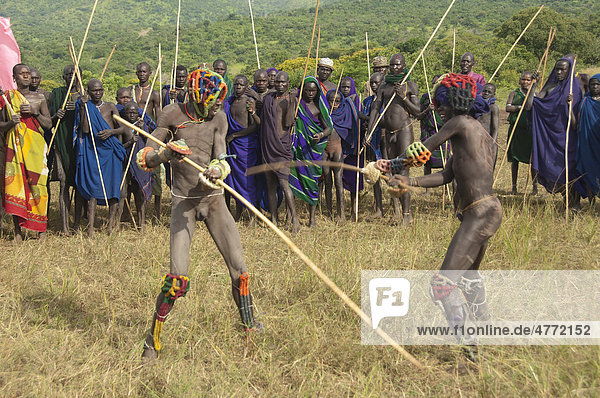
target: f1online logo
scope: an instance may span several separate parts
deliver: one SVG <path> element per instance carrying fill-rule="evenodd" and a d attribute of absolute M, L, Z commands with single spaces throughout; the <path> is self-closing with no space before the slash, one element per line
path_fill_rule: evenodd
<path fill-rule="evenodd" d="M 372 326 L 375 330 L 383 318 L 390 317 L 402 317 L 407 315 L 409 307 L 410 291 L 410 282 L 404 278 L 374 278 L 369 281 L 369 294 L 371 310 Z"/>

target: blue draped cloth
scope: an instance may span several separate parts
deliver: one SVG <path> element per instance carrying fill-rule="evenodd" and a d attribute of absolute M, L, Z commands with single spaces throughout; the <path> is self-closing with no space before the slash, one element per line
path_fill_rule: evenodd
<path fill-rule="evenodd" d="M 562 191 L 565 183 L 565 160 L 566 130 L 569 114 L 569 106 L 566 99 L 570 91 L 570 70 L 567 78 L 559 82 L 554 69 L 548 79 L 547 83 L 558 84 L 545 98 L 534 97 L 533 106 L 528 116 L 532 132 L 532 169 L 538 171 L 538 182 L 544 186 L 548 192 L 553 193 Z M 576 180 L 573 187 L 585 197 L 585 190 L 576 167 L 577 133 L 573 122 L 569 132 L 569 142 L 568 153 L 569 181 Z M 573 81 L 573 104 L 578 104 L 581 99 L 581 89 L 578 81 L 574 76 Z M 560 59 L 569 62 L 571 68 L 573 67 L 571 59 L 566 58 Z"/>
<path fill-rule="evenodd" d="M 227 150 L 228 155 L 237 155 L 234 157 L 229 157 L 227 160 L 231 168 L 231 172 L 224 181 L 233 188 L 252 204 L 256 204 L 256 175 L 245 176 L 247 168 L 258 165 L 260 143 L 259 142 L 258 131 L 251 134 L 233 139 L 229 144 Z M 228 136 L 243 130 L 245 128 L 234 119 L 231 113 L 231 106 L 235 100 L 235 96 L 230 96 L 224 103 L 224 109 L 226 113 L 228 121 Z"/>
<path fill-rule="evenodd" d="M 576 161 L 576 165 L 578 172 L 580 172 L 587 187 L 597 197 L 600 193 L 600 101 L 594 100 L 588 92 L 582 102 L 579 108 L 578 117 L 578 141 Z M 600 74 L 596 74 L 589 80 L 596 79 L 600 81 Z"/>
<path fill-rule="evenodd" d="M 117 137 L 113 136 L 103 141 L 96 135 L 101 131 L 111 128 L 103 118 L 96 106 L 88 100 L 86 109 L 89 113 L 91 124 L 91 134 L 82 134 L 79 108 L 80 109 L 82 103 L 80 99 L 76 102 L 74 132 L 73 130 L 76 152 L 76 165 L 75 184 L 79 193 L 87 200 L 95 197 L 100 205 L 107 205 L 104 195 L 92 140 L 93 135 L 96 146 L 107 199 L 120 198 L 120 185 L 123 169 L 123 163 L 125 156 L 125 149 Z"/>

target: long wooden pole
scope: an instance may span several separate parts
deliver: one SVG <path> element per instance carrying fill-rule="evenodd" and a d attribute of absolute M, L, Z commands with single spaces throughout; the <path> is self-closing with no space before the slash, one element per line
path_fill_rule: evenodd
<path fill-rule="evenodd" d="M 99 79 L 101 82 L 103 79 L 103 77 L 105 73 L 109 63 L 113 55 L 117 45 L 116 43 L 113 47 L 105 64 Z"/>
<path fill-rule="evenodd" d="M 174 89 L 176 70 L 178 58 L 179 38 L 180 15 L 181 9 L 181 0 L 178 0 L 178 11 L 177 15 L 176 32 L 176 42 L 175 53 L 174 64 L 171 79 L 171 89 Z M 170 101 L 171 105 L 176 100 L 172 99 Z"/>
<path fill-rule="evenodd" d="M 517 126 L 521 116 L 525 108 L 526 103 L 533 87 L 533 82 L 529 88 L 527 92 L 522 106 L 518 113 L 512 129 L 508 137 L 507 145 L 501 162 L 493 182 L 492 188 L 493 186 L 494 188 L 499 176 L 502 169 L 507 156 L 508 151 Z M 546 49 L 538 65 L 536 72 L 540 72 L 539 71 L 543 62 L 544 62 L 548 55 L 551 44 L 554 38 L 554 33 L 551 27 Z"/>
<path fill-rule="evenodd" d="M 249 7 L 251 20 L 252 29 L 254 42 L 256 54 L 258 69 L 260 69 L 261 68 L 260 63 L 258 50 L 257 43 L 253 14 L 251 2 L 251 0 L 248 0 Z"/>
<path fill-rule="evenodd" d="M 335 93 L 334 98 L 330 107 L 330 109 L 329 113 L 331 114 L 333 110 L 339 89 L 341 82 L 344 70 L 344 68 L 343 66 L 338 80 L 338 84 L 337 84 Z M 301 93 L 300 95 L 302 95 Z"/>
<path fill-rule="evenodd" d="M 315 61 L 315 70 L 314 75 L 316 78 L 317 74 L 318 64 L 319 56 L 320 38 L 320 24 L 318 27 L 318 33 L 316 50 Z"/>
<path fill-rule="evenodd" d="M 120 191 L 123 188 L 126 178 L 128 172 L 130 167 L 134 151 L 134 147 L 132 147 L 124 173 L 122 179 L 120 186 Z M 161 58 L 158 65 L 153 78 L 151 86 L 153 88 L 156 81 L 157 77 L 160 73 L 158 72 L 161 67 L 162 62 L 162 58 Z M 148 103 L 151 101 L 147 101 L 144 107 L 143 112 L 141 117 L 142 123 L 146 114 Z"/>
<path fill-rule="evenodd" d="M 569 133 L 572 119 L 573 99 L 572 101 L 573 89 L 573 83 L 575 67 L 576 67 L 577 57 L 574 58 L 571 68 L 570 85 L 570 93 L 569 110 L 568 121 L 566 130 L 565 147 L 565 199 L 566 197 L 565 206 L 565 213 L 566 223 L 570 222 L 569 221 L 569 171 L 568 160 L 569 138 Z"/>
<path fill-rule="evenodd" d="M 159 43 L 158 48 L 159 68 L 158 74 L 159 76 L 159 92 L 160 104 L 161 110 L 163 106 L 162 87 L 162 58 L 161 43 Z"/>
<path fill-rule="evenodd" d="M 306 60 L 305 65 L 303 76 L 301 83 L 300 90 L 300 95 L 301 97 L 304 85 L 304 81 L 307 73 L 308 65 L 313 44 L 316 27 L 318 15 L 320 0 L 317 1 L 314 20 L 310 43 Z M 296 106 L 295 117 L 297 117 L 297 115 L 301 101 L 299 100 Z"/>
<path fill-rule="evenodd" d="M 500 69 L 517 44 L 540 13 L 544 7 L 544 5 L 541 5 L 539 9 L 529 22 L 521 33 L 517 38 L 507 53 L 498 66 L 489 80 L 489 82 L 493 82 L 492 81 L 497 74 Z"/>
<path fill-rule="evenodd" d="M 425 61 L 425 57 L 423 55 L 422 61 L 424 73 L 424 77 L 426 82 L 426 86 L 429 98 L 431 103 L 434 103 L 432 98 L 427 74 Z M 450 192 L 448 188 L 448 184 L 444 184 L 443 189 L 443 194 L 442 209 L 446 208 L 445 207 L 445 195 L 447 192 L 449 201 L 451 201 Z M 432 117 L 434 124 L 436 135 L 439 131 L 435 115 L 435 110 L 432 111 Z M 442 146 L 440 146 L 440 151 L 442 158 L 442 164 L 445 169 L 446 166 L 445 154 Z"/>
<path fill-rule="evenodd" d="M 355 222 L 358 222 L 359 198 L 360 178 L 360 173 L 357 169 L 356 175 L 355 198 L 355 206 L 354 210 L 355 214 Z M 360 169 L 360 162 L 361 156 L 359 152 L 360 144 L 361 122 L 360 116 L 358 118 L 358 122 L 357 143 L 357 162 L 356 167 Z M 362 103 L 362 96 L 359 96 L 359 107 Z M 360 109 L 358 109 L 356 113 L 360 113 Z M 366 152 L 364 154 L 366 157 Z"/>
<path fill-rule="evenodd" d="M 365 32 L 366 46 L 367 67 L 368 71 L 368 89 L 370 97 L 372 95 L 373 95 L 370 84 L 371 73 L 370 64 L 369 44 L 368 36 L 368 32 Z"/>
<path fill-rule="evenodd" d="M 79 68 L 79 63 L 81 56 L 87 37 L 92 20 L 97 6 L 98 0 L 95 0 L 91 13 L 82 42 L 78 56 L 75 58 L 74 67 L 77 72 Z M 58 119 L 57 123 L 52 132 L 52 136 L 48 146 L 48 149 L 46 155 L 50 153 L 55 136 L 59 126 L 62 119 Z M 72 87 L 76 74 L 77 73 L 73 73 L 67 92 L 66 96 L 61 109 L 64 109 L 68 100 L 70 91 Z M 83 92 L 80 94 L 83 95 Z"/>
<path fill-rule="evenodd" d="M 87 118 L 90 137 L 93 147 L 98 170 L 101 184 L 105 200 L 105 204 L 108 208 L 109 205 L 102 172 L 100 164 L 92 125 L 88 109 L 89 101 L 85 103 L 82 102 L 85 108 L 85 113 Z M 84 89 L 81 74 L 80 76 L 78 67 L 75 72 L 79 81 L 82 94 L 84 93 Z M 72 37 L 69 37 L 71 47 L 73 52 L 70 52 L 73 62 L 74 47 Z M 83 134 L 83 127 L 82 132 Z"/>
<path fill-rule="evenodd" d="M 451 72 L 454 73 L 455 63 L 456 44 L 456 29 L 454 26 L 453 31 L 453 40 L 452 59 L 452 63 Z"/>
<path fill-rule="evenodd" d="M 540 82 L 544 82 L 546 70 L 547 62 L 547 56 L 544 60 L 541 78 Z M 556 33 L 557 28 L 551 26 L 549 36 L 553 39 Z M 539 85 L 538 89 L 538 93 L 543 88 L 542 85 Z"/>
<path fill-rule="evenodd" d="M 442 24 L 450 10 L 453 6 L 457 0 L 452 0 L 452 1 L 428 40 L 423 48 L 420 52 L 417 58 L 416 58 L 408 72 L 403 79 L 400 85 L 404 84 L 412 71 L 425 51 Z M 396 96 L 395 90 L 393 94 L 389 100 L 386 106 L 379 116 L 373 127 L 367 137 L 365 142 L 369 142 L 380 121 L 392 103 Z M 365 148 L 364 144 L 360 151 L 362 152 Z"/>
<path fill-rule="evenodd" d="M 290 238 L 258 210 L 240 194 L 221 180 L 215 181 L 233 195 L 236 199 L 240 201 L 282 239 L 287 246 L 311 269 L 324 284 L 328 287 L 354 312 L 368 325 L 372 326 L 371 318 L 367 315 L 305 254 L 300 250 Z M 384 331 L 379 327 L 374 331 L 402 355 L 402 356 L 420 369 L 427 369 L 419 361 L 396 342 Z M 166 144 L 147 133 L 145 131 L 114 114 L 113 118 L 119 122 L 137 131 L 164 148 Z M 205 169 L 187 157 L 183 157 L 184 161 L 201 172 L 205 172 Z"/>

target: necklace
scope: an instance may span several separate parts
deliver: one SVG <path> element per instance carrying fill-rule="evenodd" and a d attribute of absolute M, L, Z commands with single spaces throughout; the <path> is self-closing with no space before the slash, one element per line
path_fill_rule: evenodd
<path fill-rule="evenodd" d="M 99 105 L 95 105 L 99 110 L 104 104 L 104 103 L 102 100 L 101 103 Z"/>
<path fill-rule="evenodd" d="M 204 118 L 200 117 L 201 118 L 197 119 L 191 116 L 187 109 L 187 102 L 185 106 L 184 104 L 184 109 L 186 113 L 187 116 L 193 121 L 197 123 L 202 123 L 204 122 Z"/>
<path fill-rule="evenodd" d="M 135 86 L 140 88 L 140 94 L 139 98 L 136 102 L 139 104 L 141 101 L 143 94 L 143 93 L 146 88 L 150 88 L 150 85 L 143 87 L 138 84 Z M 134 96 L 135 94 L 135 87 L 134 89 Z"/>

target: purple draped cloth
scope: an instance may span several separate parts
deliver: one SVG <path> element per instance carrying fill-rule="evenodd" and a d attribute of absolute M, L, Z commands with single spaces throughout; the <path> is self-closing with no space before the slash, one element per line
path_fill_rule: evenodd
<path fill-rule="evenodd" d="M 331 114 L 331 118 L 335 129 L 342 140 L 342 148 L 344 156 L 344 163 L 353 166 L 357 166 L 357 154 L 360 146 L 359 123 L 358 112 L 353 100 L 346 96 L 342 101 L 337 109 L 333 110 Z M 344 188 L 351 192 L 356 192 L 356 172 L 348 169 L 344 169 L 342 179 Z M 363 189 L 362 175 L 359 173 L 359 190 Z"/>
<path fill-rule="evenodd" d="M 275 92 L 267 94 L 264 98 L 263 107 L 261 111 L 261 122 L 260 147 L 262 154 L 262 161 L 267 164 L 288 161 L 292 161 L 293 157 L 292 146 L 292 138 L 291 134 L 287 133 L 280 138 L 277 129 L 277 112 L 275 98 Z M 275 172 L 278 176 L 286 178 L 289 174 L 289 167 L 276 169 Z"/>
<path fill-rule="evenodd" d="M 255 175 L 246 176 L 246 170 L 258 164 L 259 146 L 259 140 L 258 133 L 255 132 L 248 135 L 234 139 L 228 144 L 227 151 L 227 155 L 236 155 L 228 158 L 227 160 L 231 168 L 231 172 L 224 181 L 233 188 L 252 204 L 256 203 L 256 190 Z M 234 119 L 231 113 L 231 106 L 235 100 L 235 96 L 231 96 L 225 101 L 224 106 L 228 121 L 228 136 L 243 130 L 245 128 Z"/>
<path fill-rule="evenodd" d="M 567 100 L 570 91 L 570 69 L 569 76 L 565 79 L 559 82 L 554 69 L 550 75 L 546 84 L 559 84 L 544 98 L 533 97 L 533 106 L 528 116 L 532 132 L 533 143 L 532 148 L 532 169 L 538 172 L 538 182 L 544 186 L 548 192 L 553 193 L 561 191 L 564 187 L 565 181 L 565 161 L 566 131 L 569 114 L 569 107 Z M 585 189 L 579 177 L 576 167 L 577 133 L 573 121 L 569 133 L 568 161 L 569 173 L 569 181 L 576 180 L 574 187 L 579 193 L 585 196 Z M 573 77 L 573 104 L 578 104 L 581 99 L 581 89 L 577 79 Z M 566 57 L 560 60 L 568 61 L 572 69 L 572 61 Z"/>

